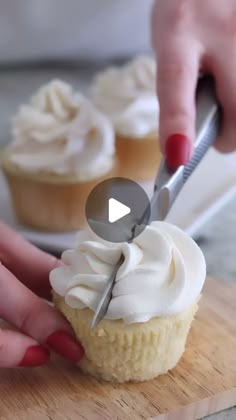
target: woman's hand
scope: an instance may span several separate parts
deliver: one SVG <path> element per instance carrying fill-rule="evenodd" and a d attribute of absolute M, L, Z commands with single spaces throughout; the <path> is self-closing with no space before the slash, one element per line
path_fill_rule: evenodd
<path fill-rule="evenodd" d="M 158 66 L 157 87 L 160 104 L 160 134 L 162 151 L 166 154 L 167 160 L 171 166 L 178 166 L 187 162 L 190 156 L 195 134 L 195 92 L 199 71 L 212 74 L 215 79 L 218 98 L 223 108 L 223 126 L 221 134 L 215 145 L 219 151 L 228 152 L 236 150 L 236 0 L 217 1 L 213 0 L 155 0 L 152 16 L 152 34 L 153 44 L 158 60 Z"/>
<path fill-rule="evenodd" d="M 33 366 L 43 364 L 48 360 L 50 349 L 74 361 L 78 361 L 83 355 L 83 349 L 74 337 L 73 331 L 64 317 L 39 297 L 50 298 L 49 272 L 60 264 L 57 259 L 41 251 L 26 241 L 22 237 L 0 222 L 0 317 L 16 328 L 14 330 L 0 329 L 0 367 Z"/>

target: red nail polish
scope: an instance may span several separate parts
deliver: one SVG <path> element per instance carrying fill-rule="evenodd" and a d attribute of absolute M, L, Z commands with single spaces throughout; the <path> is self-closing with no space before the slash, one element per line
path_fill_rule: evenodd
<path fill-rule="evenodd" d="M 39 366 L 44 364 L 49 360 L 49 356 L 50 354 L 48 350 L 38 345 L 36 345 L 28 348 L 25 353 L 22 360 L 21 361 L 18 366 L 25 367 L 30 367 Z"/>
<path fill-rule="evenodd" d="M 50 335 L 47 339 L 46 343 L 52 350 L 61 355 L 73 361 L 78 361 L 83 357 L 84 353 L 84 351 L 80 343 L 73 338 L 70 334 L 62 330 L 58 330 L 60 331 L 56 331 Z"/>
<path fill-rule="evenodd" d="M 191 152 L 191 143 L 188 137 L 184 135 L 180 134 L 174 134 L 167 139 L 166 146 L 166 151 L 165 149 L 166 155 L 167 163 L 170 168 L 176 168 L 179 166 L 184 165 L 189 161 Z"/>

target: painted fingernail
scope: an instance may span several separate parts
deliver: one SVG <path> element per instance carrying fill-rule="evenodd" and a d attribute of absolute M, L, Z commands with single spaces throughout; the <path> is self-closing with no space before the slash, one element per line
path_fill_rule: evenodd
<path fill-rule="evenodd" d="M 191 143 L 188 137 L 184 135 L 180 134 L 174 134 L 167 139 L 165 153 L 166 151 L 166 157 L 168 166 L 172 168 L 176 168 L 179 166 L 184 165 L 189 161 L 191 152 Z"/>
<path fill-rule="evenodd" d="M 53 333 L 47 338 L 46 343 L 53 351 L 70 360 L 74 361 L 78 361 L 83 357 L 84 353 L 84 351 L 80 343 L 73 338 L 70 334 L 62 330 L 58 330 Z"/>
<path fill-rule="evenodd" d="M 25 353 L 22 360 L 21 361 L 18 366 L 25 367 L 30 367 L 39 366 L 45 364 L 49 359 L 50 354 L 48 350 L 38 345 L 36 345 L 28 348 Z"/>

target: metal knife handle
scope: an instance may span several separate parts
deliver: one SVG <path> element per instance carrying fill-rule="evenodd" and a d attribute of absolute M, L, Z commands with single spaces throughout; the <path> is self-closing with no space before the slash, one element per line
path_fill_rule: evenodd
<path fill-rule="evenodd" d="M 221 111 L 217 101 L 215 93 L 214 82 L 211 77 L 206 77 L 199 81 L 197 92 L 196 111 L 196 140 L 194 146 L 194 150 L 193 155 L 191 159 L 188 164 L 184 166 L 183 171 L 183 182 L 185 183 L 206 153 L 211 145 L 213 144 L 217 137 L 220 129 L 221 121 Z"/>
<path fill-rule="evenodd" d="M 214 86 L 214 80 L 210 77 L 203 77 L 198 84 L 196 102 L 196 139 L 194 145 L 193 155 L 188 164 L 180 167 L 170 176 L 170 173 L 166 165 L 165 161 L 162 162 L 161 177 L 157 176 L 156 189 L 160 187 L 159 196 L 159 203 L 160 217 L 164 219 L 169 210 L 188 178 L 193 172 L 210 147 L 214 142 L 219 132 L 221 123 L 221 110 L 216 97 Z"/>

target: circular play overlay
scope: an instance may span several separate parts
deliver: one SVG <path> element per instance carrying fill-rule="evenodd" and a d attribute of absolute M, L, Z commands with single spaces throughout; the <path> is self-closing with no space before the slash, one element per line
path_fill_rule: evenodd
<path fill-rule="evenodd" d="M 135 182 L 125 178 L 115 177 L 106 180 L 98 184 L 89 194 L 86 204 L 86 216 L 88 224 L 95 234 L 104 240 L 117 243 L 129 241 L 130 239 L 139 235 L 144 230 L 150 219 L 150 203 L 147 194 L 140 185 Z M 135 226 L 140 223 L 138 227 Z"/>

